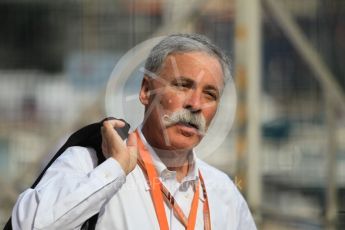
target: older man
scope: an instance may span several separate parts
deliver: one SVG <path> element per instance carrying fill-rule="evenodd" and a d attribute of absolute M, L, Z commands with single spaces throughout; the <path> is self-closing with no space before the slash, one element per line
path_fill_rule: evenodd
<path fill-rule="evenodd" d="M 227 60 L 220 50 L 202 35 L 177 34 L 166 37 L 152 49 L 145 65 L 146 70 L 138 98 L 145 107 L 144 122 L 124 142 L 114 129 L 124 125 L 123 121 L 115 120 L 104 121 L 102 131 L 102 151 L 107 159 L 97 166 L 96 152 L 92 148 L 70 147 L 61 155 L 47 171 L 35 189 L 29 189 L 20 195 L 13 211 L 12 224 L 14 229 L 80 229 L 83 223 L 94 214 L 99 213 L 96 229 L 163 229 L 256 229 L 247 204 L 230 179 L 226 175 L 197 158 L 193 149 L 201 141 L 216 113 L 226 79 L 230 77 Z"/>

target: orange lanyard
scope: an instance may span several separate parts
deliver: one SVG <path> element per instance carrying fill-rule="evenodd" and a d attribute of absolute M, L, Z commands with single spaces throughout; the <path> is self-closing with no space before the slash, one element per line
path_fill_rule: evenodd
<path fill-rule="evenodd" d="M 195 190 L 188 219 L 187 219 L 182 210 L 166 187 L 163 185 L 157 176 L 156 170 L 153 164 L 152 158 L 150 154 L 145 146 L 142 142 L 139 135 L 138 130 L 136 130 L 137 139 L 140 157 L 138 159 L 138 163 L 147 178 L 150 187 L 150 191 L 153 202 L 155 209 L 156 214 L 161 230 L 169 230 L 169 228 L 166 216 L 164 204 L 163 197 L 169 206 L 173 208 L 175 215 L 184 226 L 188 230 L 193 230 L 195 227 L 198 206 L 199 190 L 200 181 L 203 192 L 204 200 L 203 210 L 204 218 L 204 230 L 210 230 L 211 228 L 209 208 L 206 190 L 203 179 L 199 169 L 199 176 L 200 180 L 195 186 Z"/>

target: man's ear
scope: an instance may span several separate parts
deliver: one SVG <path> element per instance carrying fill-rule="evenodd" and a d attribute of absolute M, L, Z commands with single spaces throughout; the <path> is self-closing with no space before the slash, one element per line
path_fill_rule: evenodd
<path fill-rule="evenodd" d="M 141 89 L 139 95 L 139 99 L 142 104 L 146 106 L 149 103 L 150 99 L 150 81 L 149 77 L 145 76 L 144 75 L 141 85 Z"/>

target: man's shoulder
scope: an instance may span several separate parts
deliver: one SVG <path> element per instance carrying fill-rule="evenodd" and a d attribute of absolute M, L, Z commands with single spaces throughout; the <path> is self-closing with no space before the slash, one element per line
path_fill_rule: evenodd
<path fill-rule="evenodd" d="M 72 147 L 68 147 L 61 155 L 60 158 L 68 158 L 85 157 L 90 157 L 94 158 L 96 154 L 95 155 L 95 150 L 92 148 L 85 147 L 79 146 L 70 146 Z"/>
<path fill-rule="evenodd" d="M 98 161 L 96 153 L 94 149 L 80 146 L 73 146 L 69 147 L 54 161 L 53 166 L 68 165 L 74 165 L 74 167 L 84 166 L 93 168 L 98 165 L 97 164 Z"/>
<path fill-rule="evenodd" d="M 240 191 L 240 184 L 234 183 L 228 175 L 214 167 L 201 160 L 198 160 L 198 165 L 205 182 L 206 189 L 212 205 L 217 205 L 216 207 L 219 211 L 224 206 L 227 214 L 232 213 L 236 218 L 237 223 L 232 223 L 238 226 L 242 226 L 241 229 L 256 229 L 251 215 L 247 204 L 242 195 Z"/>

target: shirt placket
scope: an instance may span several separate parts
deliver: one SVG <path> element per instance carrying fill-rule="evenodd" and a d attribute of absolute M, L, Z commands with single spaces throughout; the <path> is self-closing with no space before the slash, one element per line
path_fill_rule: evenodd
<path fill-rule="evenodd" d="M 187 218 L 188 218 L 189 213 L 191 204 L 193 197 L 194 194 L 192 186 L 189 186 L 187 181 L 180 183 L 176 180 L 176 174 L 170 171 L 165 173 L 162 179 L 164 185 L 174 197 L 176 202 L 180 206 L 184 213 Z M 185 229 L 183 225 L 179 220 L 174 214 L 173 208 L 172 208 L 166 204 L 165 204 L 168 221 L 169 221 L 170 229 L 175 229 L 173 230 L 180 229 Z M 187 186 L 187 189 L 183 189 L 184 186 Z"/>

